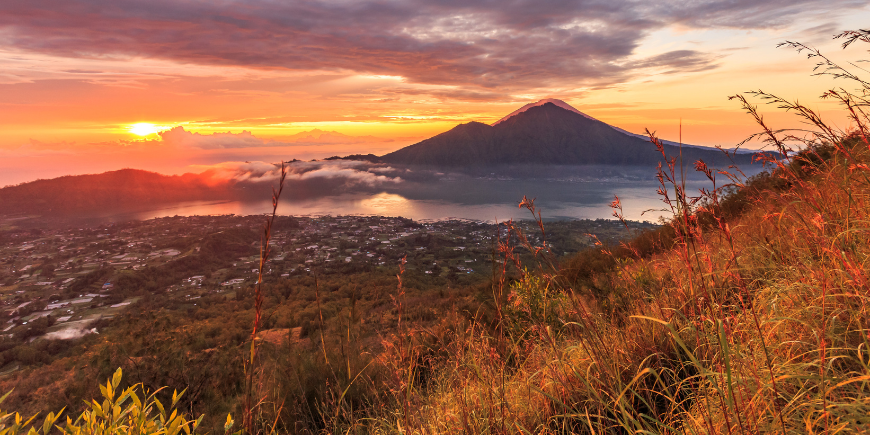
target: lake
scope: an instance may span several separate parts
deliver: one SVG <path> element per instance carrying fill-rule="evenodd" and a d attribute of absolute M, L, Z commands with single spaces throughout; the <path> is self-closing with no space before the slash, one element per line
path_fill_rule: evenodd
<path fill-rule="evenodd" d="M 656 222 L 660 216 L 668 216 L 661 210 L 665 205 L 656 193 L 658 186 L 655 182 L 643 182 L 619 180 L 605 181 L 523 180 L 464 179 L 460 180 L 443 180 L 425 185 L 401 186 L 366 192 L 354 191 L 313 198 L 294 198 L 290 192 L 279 202 L 278 213 L 282 215 L 364 215 L 399 216 L 421 221 L 457 218 L 491 222 L 512 219 L 527 219 L 531 217 L 529 210 L 517 208 L 524 195 L 533 198 L 544 219 L 582 219 L 613 218 L 610 205 L 615 195 L 620 197 L 626 219 Z M 168 205 L 148 210 L 93 216 L 98 221 L 140 220 L 169 216 L 216 215 L 234 214 L 239 215 L 261 214 L 271 212 L 271 201 L 193 201 Z M 705 184 L 693 181 L 689 186 L 695 192 Z"/>

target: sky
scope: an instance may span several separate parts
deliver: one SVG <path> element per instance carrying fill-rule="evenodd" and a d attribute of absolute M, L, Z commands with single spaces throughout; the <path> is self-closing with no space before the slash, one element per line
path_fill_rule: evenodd
<path fill-rule="evenodd" d="M 870 6 L 863 0 L 696 0 L 652 1 L 630 0 L 373 0 L 221 1 L 159 0 L 141 1 L 35 0 L 0 2 L 0 186 L 70 174 L 92 173 L 130 167 L 177 175 L 231 162 L 307 159 L 361 153 L 384 154 L 473 120 L 490 124 L 527 103 L 546 98 L 562 99 L 590 116 L 638 134 L 649 128 L 664 138 L 693 144 L 731 147 L 758 129 L 729 95 L 759 89 L 801 101 L 847 128 L 832 104 L 818 99 L 823 91 L 837 84 L 829 78 L 811 76 L 814 60 L 776 44 L 789 40 L 803 42 L 844 63 L 867 56 L 860 45 L 842 51 L 833 35 L 870 23 Z M 777 126 L 799 126 L 795 117 L 764 105 L 765 118 Z"/>

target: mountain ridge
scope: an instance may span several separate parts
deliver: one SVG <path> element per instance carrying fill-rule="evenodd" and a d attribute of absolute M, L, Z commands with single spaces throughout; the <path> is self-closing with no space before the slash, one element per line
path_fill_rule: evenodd
<path fill-rule="evenodd" d="M 233 196 L 232 184 L 226 180 L 214 177 L 208 171 L 201 174 L 166 175 L 143 170 L 127 168 L 98 174 L 70 175 L 49 179 L 42 179 L 0 188 L 0 208 L 7 214 L 19 213 L 58 214 L 89 212 L 105 207 L 113 210 L 192 200 L 226 199 Z"/>
<path fill-rule="evenodd" d="M 599 165 L 654 166 L 663 161 L 662 155 L 650 141 L 619 129 L 575 110 L 569 110 L 550 101 L 512 114 L 491 125 L 474 121 L 459 125 L 443 133 L 380 157 L 384 163 L 450 167 L 468 167 L 525 163 L 559 165 Z M 700 159 L 711 166 L 749 165 L 753 163 L 753 154 L 736 154 L 729 156 L 719 149 L 693 146 L 681 146 L 666 142 L 663 147 L 669 156 L 682 155 L 684 161 L 693 162 Z"/>
<path fill-rule="evenodd" d="M 602 122 L 596 118 L 581 111 L 562 100 L 551 98 L 540 100 L 534 103 L 527 104 L 492 124 L 494 126 L 533 107 L 541 106 L 547 103 L 552 103 L 558 107 L 571 111 L 591 120 Z M 682 143 L 659 138 L 663 144 L 707 150 L 712 150 L 712 147 Z M 646 135 L 633 133 L 621 128 L 605 123 L 611 128 L 623 134 L 641 139 L 645 141 L 650 141 Z M 742 154 L 751 154 L 756 151 L 733 148 L 726 151 Z"/>

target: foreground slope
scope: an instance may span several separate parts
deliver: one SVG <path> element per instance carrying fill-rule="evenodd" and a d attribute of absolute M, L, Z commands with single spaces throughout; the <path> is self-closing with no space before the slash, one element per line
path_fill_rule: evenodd
<path fill-rule="evenodd" d="M 417 423 L 421 433 L 487 433 L 493 427 L 525 433 L 865 433 L 870 402 L 868 354 L 870 315 L 866 296 L 870 288 L 870 143 L 854 135 L 839 143 L 814 147 L 777 171 L 757 177 L 734 196 L 705 195 L 696 214 L 685 213 L 692 198 L 673 198 L 676 213 L 672 222 L 657 233 L 645 234 L 626 246 L 587 252 L 553 270 L 545 255 L 539 258 L 544 274 L 531 274 L 493 292 L 503 294 L 497 327 L 452 339 L 451 356 L 434 388 L 418 403 L 424 410 Z"/>

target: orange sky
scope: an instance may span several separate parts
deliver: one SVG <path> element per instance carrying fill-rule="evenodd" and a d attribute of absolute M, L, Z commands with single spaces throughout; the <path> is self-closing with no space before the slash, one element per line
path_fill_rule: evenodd
<path fill-rule="evenodd" d="M 831 106 L 817 97 L 834 84 L 829 78 L 809 76 L 814 62 L 776 43 L 794 39 L 816 46 L 839 61 L 856 60 L 866 53 L 859 47 L 842 51 L 831 35 L 870 22 L 870 10 L 864 1 L 693 2 L 691 6 L 665 1 L 643 6 L 633 2 L 557 1 L 515 2 L 506 7 L 486 0 L 438 4 L 412 1 L 390 3 L 314 1 L 282 6 L 258 1 L 236 1 L 214 6 L 184 1 L 118 2 L 111 7 L 82 0 L 0 4 L 0 185 L 64 175 L 133 167 L 174 174 L 225 161 L 306 159 L 353 153 L 383 154 L 472 120 L 491 123 L 528 102 L 557 97 L 601 121 L 641 134 L 645 127 L 675 141 L 681 119 L 685 143 L 732 146 L 756 130 L 750 119 L 727 96 L 758 88 L 807 103 L 846 127 Z M 796 119 L 765 106 L 768 119 L 779 126 L 797 126 Z M 138 136 L 132 126 L 145 123 L 160 131 L 182 126 L 171 133 Z"/>

